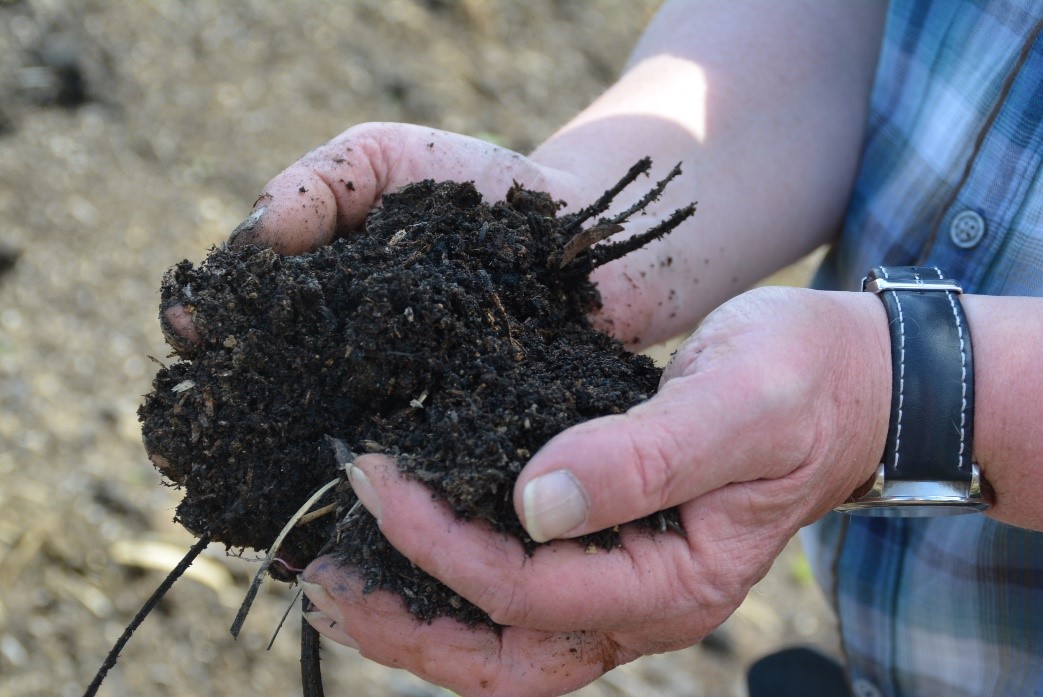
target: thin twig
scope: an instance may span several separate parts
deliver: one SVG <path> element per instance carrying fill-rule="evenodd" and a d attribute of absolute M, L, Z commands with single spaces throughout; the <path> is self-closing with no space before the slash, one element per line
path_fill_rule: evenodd
<path fill-rule="evenodd" d="M 516 357 L 520 360 L 524 358 L 524 352 L 520 343 L 513 337 L 510 326 L 510 318 L 497 293 L 493 292 L 492 297 L 494 304 L 502 317 L 504 326 L 509 342 L 516 351 Z"/>
<path fill-rule="evenodd" d="M 287 606 L 277 626 L 274 631 L 266 650 L 270 651 L 275 641 L 283 626 L 288 615 L 300 597 L 303 591 L 303 585 L 298 590 L 294 597 Z"/>
<path fill-rule="evenodd" d="M 570 232 L 578 231 L 584 222 L 606 211 L 616 196 L 627 186 L 636 180 L 639 175 L 648 172 L 652 165 L 651 158 L 646 156 L 633 165 L 623 178 L 608 190 L 591 205 L 577 212 L 566 229 Z"/>
<path fill-rule="evenodd" d="M 604 221 L 599 221 L 599 224 L 618 224 L 624 222 L 636 213 L 643 210 L 649 205 L 660 197 L 668 184 L 671 181 L 682 173 L 681 168 L 681 164 L 679 161 L 672 170 L 638 201 L 629 208 L 613 217 Z"/>
<path fill-rule="evenodd" d="M 337 503 L 333 503 L 302 516 L 298 522 L 298 525 L 302 525 L 311 522 L 311 521 L 335 512 L 340 505 Z"/>
<path fill-rule="evenodd" d="M 328 491 L 341 481 L 338 477 L 324 485 L 311 496 L 289 520 L 275 540 L 257 572 L 248 590 L 241 607 L 230 628 L 232 635 L 237 639 L 260 586 L 264 574 L 272 562 L 274 557 L 286 536 L 315 503 Z"/>
<path fill-rule="evenodd" d="M 582 230 L 567 242 L 563 248 L 558 266 L 560 268 L 564 268 L 574 261 L 577 255 L 597 243 L 604 240 L 613 235 L 624 230 L 623 225 L 613 224 L 598 224 L 586 229 Z"/>
<path fill-rule="evenodd" d="M 116 642 L 92 681 L 84 693 L 84 697 L 93 697 L 97 692 L 110 669 L 115 666 L 120 653 L 126 645 L 136 629 L 156 606 L 178 578 L 183 574 L 210 542 L 212 536 L 208 533 L 201 536 L 182 559 L 160 584 L 127 626 L 122 634 Z"/>
<path fill-rule="evenodd" d="M 652 241 L 664 236 L 694 214 L 696 207 L 694 203 L 676 210 L 665 220 L 647 231 L 620 242 L 603 245 L 591 251 L 589 258 L 589 264 L 588 271 L 615 260 L 640 248 Z"/>
<path fill-rule="evenodd" d="M 586 273 L 597 267 L 623 256 L 668 233 L 694 212 L 694 204 L 676 211 L 664 222 L 641 234 L 621 242 L 591 249 L 596 244 L 605 240 L 624 229 L 621 223 L 626 222 L 637 213 L 645 210 L 650 204 L 659 199 L 668 184 L 682 173 L 679 162 L 664 178 L 629 208 L 609 218 L 602 218 L 596 225 L 575 234 L 563 247 L 558 264 L 559 269 L 574 266 L 568 271 Z M 607 209 L 615 195 L 619 193 L 623 184 L 646 160 L 642 160 L 629 171 L 627 176 L 605 194 L 592 206 L 581 213 L 598 208 Z"/>

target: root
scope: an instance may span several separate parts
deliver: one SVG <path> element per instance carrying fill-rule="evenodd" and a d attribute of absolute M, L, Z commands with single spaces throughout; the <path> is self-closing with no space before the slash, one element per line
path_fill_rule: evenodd
<path fill-rule="evenodd" d="M 510 344 L 515 350 L 515 360 L 519 361 L 524 360 L 524 351 L 522 345 L 513 337 L 510 326 L 510 317 L 503 305 L 499 296 L 493 291 L 491 297 L 502 318 L 504 329 Z"/>
<path fill-rule="evenodd" d="M 679 162 L 671 171 L 637 202 L 629 208 L 621 213 L 605 221 L 598 221 L 611 224 L 618 224 L 624 222 L 636 213 L 644 210 L 653 202 L 657 200 L 662 194 L 669 182 L 681 174 L 681 166 Z"/>
<path fill-rule="evenodd" d="M 570 275 L 587 274 L 594 269 L 621 257 L 669 233 L 695 212 L 695 203 L 676 210 L 664 221 L 645 232 L 618 243 L 604 245 L 594 248 L 596 244 L 623 230 L 622 224 L 660 198 L 667 185 L 681 173 L 680 162 L 670 172 L 632 206 L 610 218 L 602 218 L 593 226 L 584 230 L 580 230 L 565 244 L 557 261 L 558 268 Z M 602 213 L 610 206 L 615 196 L 640 175 L 647 172 L 651 166 L 651 160 L 646 157 L 633 166 L 619 182 L 607 191 L 591 206 L 580 211 L 569 225 L 568 230 L 578 229 L 582 222 Z"/>
<path fill-rule="evenodd" d="M 335 512 L 340 505 L 337 503 L 333 503 L 309 513 L 301 517 L 297 523 L 298 525 L 302 525 Z"/>
<path fill-rule="evenodd" d="M 651 169 L 652 163 L 651 158 L 646 156 L 637 162 L 620 181 L 604 193 L 599 199 L 589 206 L 577 212 L 568 227 L 568 232 L 575 232 L 579 230 L 583 223 L 592 218 L 605 212 L 619 193 L 630 184 L 634 182 L 640 174 L 646 174 Z"/>
<path fill-rule="evenodd" d="M 685 220 L 693 215 L 697 206 L 694 203 L 674 211 L 666 220 L 643 233 L 634 236 L 621 242 L 604 245 L 590 251 L 588 262 L 589 266 L 588 271 L 622 257 L 667 234 L 678 226 Z"/>
<path fill-rule="evenodd" d="M 303 697 L 324 697 L 324 693 L 321 675 L 320 650 L 320 635 L 302 615 L 301 640 L 301 672 Z"/>
<path fill-rule="evenodd" d="M 206 547 L 211 539 L 210 534 L 204 534 L 199 539 L 190 549 L 177 565 L 157 588 L 127 626 L 112 648 L 90 684 L 84 692 L 84 697 L 93 697 L 97 692 L 110 669 L 116 665 L 120 653 L 126 645 L 134 632 L 157 605 L 167 592 Z"/>
<path fill-rule="evenodd" d="M 290 612 L 301 596 L 303 592 L 303 586 L 297 589 L 298 590 L 294 597 L 287 606 L 279 622 L 276 627 L 270 640 L 266 648 L 267 651 L 270 651 Z"/>
<path fill-rule="evenodd" d="M 237 639 L 258 591 L 264 574 L 271 564 L 278 550 L 288 533 L 294 528 L 310 509 L 324 494 L 341 481 L 338 477 L 324 485 L 311 496 L 289 520 L 275 540 L 257 572 L 248 590 L 241 607 L 230 628 L 231 634 Z"/>

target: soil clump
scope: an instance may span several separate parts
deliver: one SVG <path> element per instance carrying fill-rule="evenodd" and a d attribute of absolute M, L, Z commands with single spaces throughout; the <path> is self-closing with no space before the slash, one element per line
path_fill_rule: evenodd
<path fill-rule="evenodd" d="M 216 247 L 198 267 L 185 260 L 166 273 L 162 287 L 162 307 L 178 302 L 191 312 L 201 340 L 191 345 L 175 342 L 179 362 L 162 368 L 139 411 L 145 443 L 160 471 L 185 492 L 175 518 L 190 530 L 235 548 L 268 549 L 292 515 L 318 488 L 338 477 L 343 480 L 314 506 L 331 512 L 294 528 L 279 549 L 271 574 L 288 581 L 318 554 L 332 553 L 362 569 L 368 588 L 396 591 L 420 620 L 448 615 L 471 624 L 491 622 L 486 615 L 414 566 L 387 543 L 342 476 L 343 445 L 353 453 L 380 452 L 395 456 L 403 473 L 425 483 L 463 518 L 483 521 L 535 548 L 513 512 L 512 486 L 524 463 L 551 437 L 572 425 L 603 415 L 622 412 L 655 393 L 661 373 L 648 358 L 627 352 L 619 342 L 591 328 L 586 317 L 600 302 L 588 272 L 668 232 L 695 210 L 686 206 L 653 230 L 626 241 L 601 243 L 657 197 L 672 176 L 659 183 L 629 211 L 582 226 L 606 211 L 616 193 L 651 166 L 645 159 L 589 209 L 558 217 L 560 204 L 546 194 L 513 187 L 503 202 L 487 205 L 471 184 L 425 181 L 386 196 L 368 218 L 364 232 L 301 256 L 283 256 L 259 247 Z M 681 529 L 672 512 L 640 521 L 652 530 Z M 609 549 L 618 544 L 618 531 L 608 530 L 578 541 Z"/>

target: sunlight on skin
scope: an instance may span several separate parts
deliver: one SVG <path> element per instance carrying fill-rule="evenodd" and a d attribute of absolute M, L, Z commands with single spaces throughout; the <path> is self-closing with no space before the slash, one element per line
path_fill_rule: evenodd
<path fill-rule="evenodd" d="M 606 112 L 616 117 L 626 116 L 643 117 L 665 121 L 677 126 L 679 132 L 687 134 L 695 143 L 703 144 L 707 136 L 707 116 L 706 112 L 708 81 L 705 69 L 697 63 L 668 54 L 659 54 L 641 60 L 628 70 L 628 76 L 631 80 L 626 89 L 610 89 L 599 98 L 598 109 L 581 113 L 568 124 L 567 128 L 573 129 L 589 125 L 603 119 Z M 687 84 L 684 93 L 675 93 L 657 88 L 657 78 L 664 74 L 670 74 Z"/>

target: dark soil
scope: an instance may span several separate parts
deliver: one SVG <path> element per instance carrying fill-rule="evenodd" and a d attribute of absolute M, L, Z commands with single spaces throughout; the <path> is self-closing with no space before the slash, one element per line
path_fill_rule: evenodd
<path fill-rule="evenodd" d="M 163 306 L 180 303 L 191 311 L 202 341 L 175 349 L 183 360 L 160 370 L 140 412 L 146 444 L 164 475 L 186 491 L 175 517 L 197 536 L 206 533 L 229 546 L 267 550 L 295 511 L 325 482 L 342 479 L 314 508 L 336 503 L 336 512 L 295 527 L 281 547 L 272 574 L 287 580 L 318 554 L 331 552 L 362 569 L 369 586 L 399 592 L 418 619 L 450 615 L 469 623 L 489 622 L 487 616 L 411 564 L 387 543 L 344 479 L 331 439 L 339 439 L 354 453 L 379 452 L 395 455 L 404 473 L 427 484 L 463 518 L 482 520 L 534 547 L 512 509 L 512 486 L 524 463 L 552 436 L 573 425 L 602 415 L 622 412 L 654 393 L 661 373 L 648 358 L 627 352 L 619 342 L 591 328 L 586 318 L 600 300 L 587 275 L 592 268 L 666 232 L 693 211 L 686 207 L 658 230 L 632 242 L 589 245 L 619 230 L 623 216 L 581 228 L 585 220 L 604 212 L 614 192 L 579 214 L 557 217 L 559 205 L 547 195 L 514 187 L 503 202 L 487 206 L 471 184 L 425 181 L 383 198 L 361 234 L 305 255 L 288 257 L 258 247 L 216 248 L 198 268 L 185 260 L 168 272 L 162 287 Z M 607 548 L 618 545 L 618 530 L 608 530 L 578 541 Z M 679 529 L 675 516 L 667 514 L 642 521 L 647 527 Z M 626 183 L 648 168 L 647 160 L 631 170 Z M 655 197 L 665 182 L 661 182 L 643 202 Z"/>

